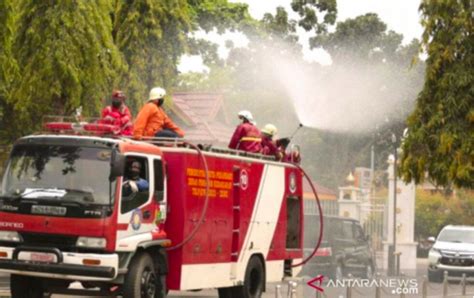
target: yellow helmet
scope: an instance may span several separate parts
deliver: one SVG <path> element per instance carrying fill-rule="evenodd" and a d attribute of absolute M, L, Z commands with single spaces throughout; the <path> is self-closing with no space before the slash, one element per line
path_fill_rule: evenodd
<path fill-rule="evenodd" d="M 150 90 L 148 101 L 152 100 L 161 99 L 166 95 L 166 90 L 160 87 L 155 87 Z"/>
<path fill-rule="evenodd" d="M 275 125 L 271 124 L 266 124 L 262 130 L 261 131 L 261 132 L 266 134 L 270 136 L 274 136 L 277 132 L 277 129 Z"/>

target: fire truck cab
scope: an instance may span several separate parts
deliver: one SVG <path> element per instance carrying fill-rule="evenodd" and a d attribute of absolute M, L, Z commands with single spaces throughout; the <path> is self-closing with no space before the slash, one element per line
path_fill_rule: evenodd
<path fill-rule="evenodd" d="M 209 148 L 203 151 L 183 141 L 137 141 L 123 138 L 70 134 L 40 134 L 21 138 L 14 144 L 4 175 L 0 199 L 0 271 L 10 273 L 12 297 L 42 297 L 46 293 L 118 295 L 125 297 L 166 297 L 168 290 L 195 290 L 209 288 L 218 288 L 219 297 L 260 297 L 266 282 L 280 281 L 286 276 L 295 276 L 300 270 L 291 266 L 302 260 L 302 233 L 303 221 L 302 198 L 302 174 L 298 167 L 289 163 L 274 162 L 259 155 Z M 73 289 L 72 284 L 81 283 L 83 289 Z M 130 172 L 133 163 L 140 174 Z"/>

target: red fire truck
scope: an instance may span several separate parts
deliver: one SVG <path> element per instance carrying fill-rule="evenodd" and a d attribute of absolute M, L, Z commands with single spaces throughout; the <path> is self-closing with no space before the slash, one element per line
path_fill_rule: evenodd
<path fill-rule="evenodd" d="M 300 269 L 291 265 L 301 262 L 303 214 L 302 205 L 302 172 L 297 165 L 272 161 L 262 156 L 242 152 L 210 148 L 202 150 L 181 140 L 159 140 L 137 141 L 123 138 L 98 136 L 96 132 L 105 129 L 94 125 L 54 123 L 49 126 L 54 132 L 23 137 L 14 144 L 4 176 L 0 200 L 0 271 L 11 273 L 11 297 L 42 297 L 46 293 L 62 293 L 88 295 L 121 295 L 125 297 L 165 297 L 169 290 L 196 290 L 216 287 L 220 297 L 260 297 L 267 282 L 280 281 L 286 276 L 295 276 Z M 72 289 L 70 285 L 76 282 L 83 284 L 81 289 Z M 88 129 L 96 134 L 88 135 L 77 133 Z M 140 172 L 132 176 L 131 165 Z M 56 132 L 71 129 L 70 133 L 62 134 Z"/>

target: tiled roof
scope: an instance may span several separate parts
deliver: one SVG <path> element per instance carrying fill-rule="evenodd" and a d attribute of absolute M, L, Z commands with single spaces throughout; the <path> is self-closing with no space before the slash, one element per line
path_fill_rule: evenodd
<path fill-rule="evenodd" d="M 223 97 L 221 93 L 199 92 L 178 92 L 173 94 L 173 106 L 172 110 L 181 116 L 182 113 L 193 125 L 203 120 L 207 122 L 214 121 L 220 109 L 222 109 L 223 103 Z"/>
<path fill-rule="evenodd" d="M 229 143 L 233 130 L 226 122 L 223 106 L 223 97 L 221 93 L 199 92 L 178 92 L 173 94 L 173 104 L 171 111 L 176 115 L 186 124 L 183 128 L 186 134 L 185 139 L 198 143 L 212 144 L 221 146 L 225 146 Z M 217 115 L 221 110 L 223 114 L 223 119 L 217 119 Z"/>
<path fill-rule="evenodd" d="M 327 199 L 331 200 L 336 200 L 337 198 L 337 192 L 322 185 L 316 182 L 312 181 L 313 184 L 320 199 L 327 200 Z M 310 198 L 314 198 L 314 196 L 311 187 L 307 181 L 306 178 L 303 182 L 303 186 L 304 196 Z"/>

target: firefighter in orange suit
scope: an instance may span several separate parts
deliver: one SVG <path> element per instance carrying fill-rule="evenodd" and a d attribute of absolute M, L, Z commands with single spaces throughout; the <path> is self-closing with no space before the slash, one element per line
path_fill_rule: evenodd
<path fill-rule="evenodd" d="M 184 137 L 184 131 L 182 130 L 167 116 L 162 107 L 166 93 L 165 89 L 158 87 L 156 87 L 151 89 L 147 103 L 142 108 L 136 118 L 133 129 L 134 138 L 139 139 L 143 137 L 154 137 L 173 138 Z"/>
<path fill-rule="evenodd" d="M 258 128 L 254 125 L 253 120 L 252 114 L 248 111 L 242 111 L 238 113 L 239 119 L 243 121 L 235 130 L 228 147 L 232 149 L 240 150 L 255 153 L 260 153 L 262 149 L 261 142 L 261 134 Z"/>

